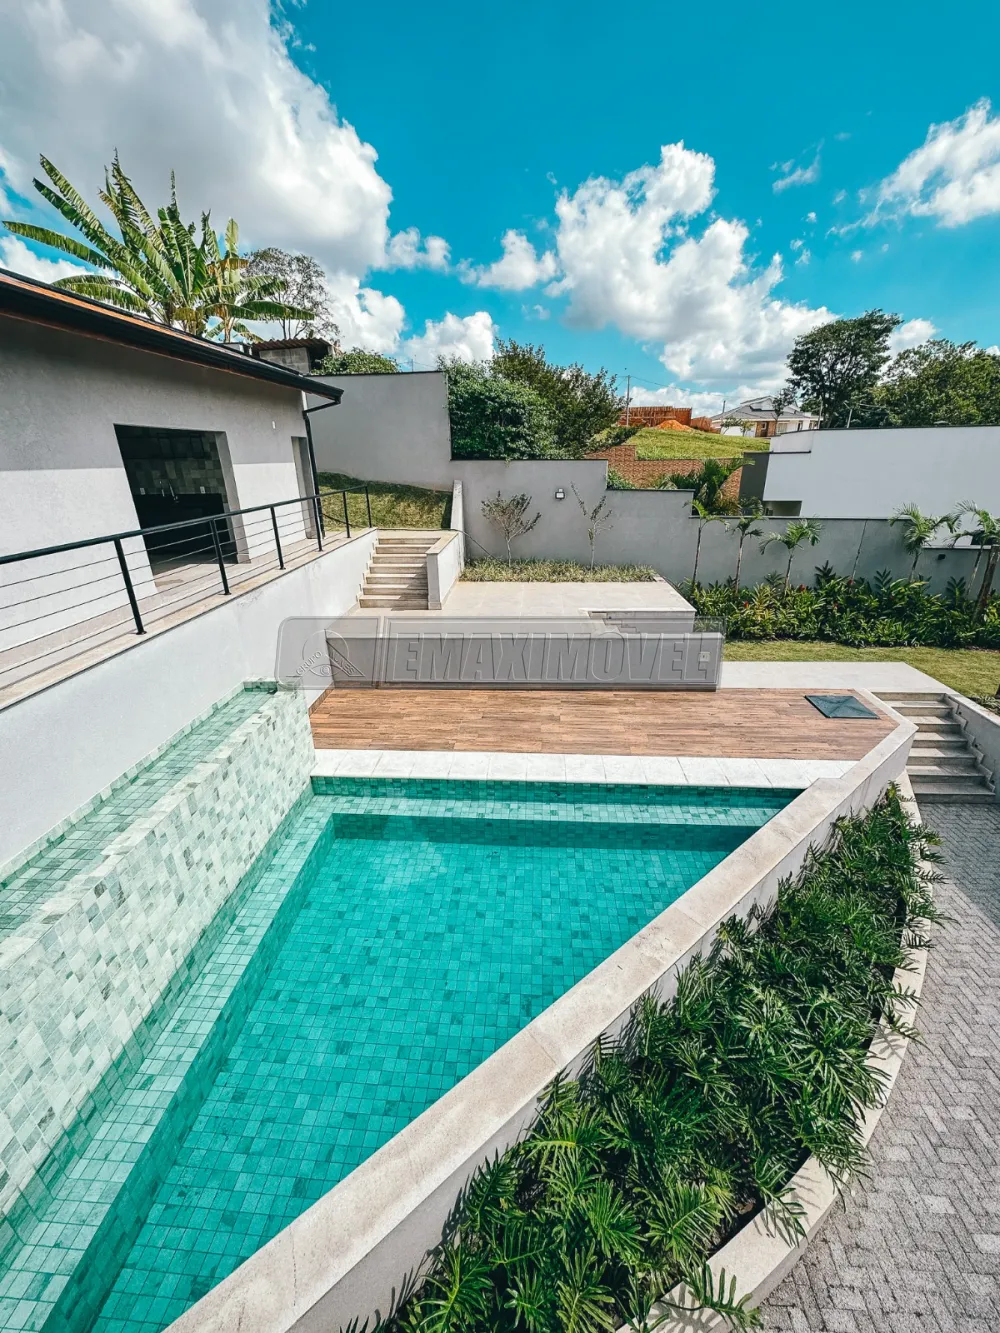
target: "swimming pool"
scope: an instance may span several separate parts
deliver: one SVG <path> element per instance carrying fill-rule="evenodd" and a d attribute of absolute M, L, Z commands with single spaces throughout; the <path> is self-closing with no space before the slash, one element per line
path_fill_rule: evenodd
<path fill-rule="evenodd" d="M 10 1327 L 38 1328 L 39 1305 L 75 1329 L 114 1333 L 153 1333 L 170 1322 L 689 888 L 798 793 L 790 791 L 534 783 L 317 778 L 212 930 L 211 946 L 165 1017 L 141 1070 L 117 1100 L 90 1146 L 55 1185 L 51 1212 L 17 1257 L 13 1289 L 36 1309 L 34 1318 Z"/>

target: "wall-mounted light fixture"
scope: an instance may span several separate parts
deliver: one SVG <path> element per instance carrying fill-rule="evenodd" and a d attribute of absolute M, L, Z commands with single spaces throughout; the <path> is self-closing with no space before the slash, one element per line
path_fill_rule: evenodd
<path fill-rule="evenodd" d="M 564 488 L 560 487 L 555 490 L 554 497 L 556 500 L 560 501 L 565 499 L 565 493 Z"/>

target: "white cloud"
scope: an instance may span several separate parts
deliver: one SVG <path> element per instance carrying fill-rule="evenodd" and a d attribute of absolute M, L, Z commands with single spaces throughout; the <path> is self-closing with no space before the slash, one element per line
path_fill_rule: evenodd
<path fill-rule="evenodd" d="M 790 247 L 793 251 L 797 251 L 803 248 L 804 244 L 804 240 L 801 238 L 795 238 L 790 241 Z"/>
<path fill-rule="evenodd" d="M 376 152 L 337 112 L 326 91 L 302 72 L 290 57 L 286 34 L 268 0 L 37 0 L 0 7 L 0 50 L 4 52 L 0 121 L 10 183 L 21 192 L 41 150 L 91 199 L 115 148 L 144 198 L 158 204 L 166 197 L 170 167 L 176 168 L 182 209 L 191 217 L 209 206 L 219 226 L 232 214 L 242 225 L 244 242 L 310 250 L 332 271 L 359 274 L 385 257 L 391 189 L 376 171 Z"/>
<path fill-rule="evenodd" d="M 404 358 L 412 358 L 417 367 L 433 368 L 440 357 L 468 362 L 490 359 L 493 354 L 496 329 L 491 317 L 487 311 L 478 311 L 469 316 L 461 317 L 449 312 L 439 321 L 426 320 L 424 334 L 405 340 L 400 350 Z"/>
<path fill-rule="evenodd" d="M 843 202 L 847 197 L 847 191 L 844 189 L 840 189 L 833 197 L 832 201 L 834 205 L 838 205 Z"/>
<path fill-rule="evenodd" d="M 805 266 L 809 264 L 812 258 L 811 253 L 808 247 L 802 248 L 795 261 L 796 266 Z"/>
<path fill-rule="evenodd" d="M 815 211 L 809 211 L 806 216 L 806 221 L 810 223 L 816 223 L 817 219 L 817 215 Z"/>
<path fill-rule="evenodd" d="M 857 249 L 851 252 L 850 257 L 851 261 L 857 263 L 861 261 L 863 257 L 863 250 Z"/>
<path fill-rule="evenodd" d="M 52 283 L 62 278 L 88 271 L 82 266 L 63 259 L 48 259 L 40 256 L 33 251 L 19 238 L 11 235 L 0 238 L 0 266 L 4 267 L 32 279 L 48 283 Z"/>
<path fill-rule="evenodd" d="M 449 265 L 450 247 L 442 237 L 431 235 L 423 239 L 417 227 L 410 227 L 392 236 L 387 247 L 386 259 L 381 267 L 392 269 L 415 269 L 424 268 L 437 271 L 447 271 Z"/>
<path fill-rule="evenodd" d="M 478 286 L 504 290 L 521 291 L 543 282 L 549 281 L 557 274 L 557 258 L 552 252 L 546 251 L 539 255 L 525 233 L 509 228 L 501 239 L 502 257 L 489 266 L 477 267 L 467 262 L 462 267 L 463 280 Z"/>
<path fill-rule="evenodd" d="M 875 206 L 867 220 L 869 224 L 883 217 L 904 214 L 932 217 L 942 226 L 955 227 L 981 217 L 1000 212 L 1000 116 L 992 116 L 990 99 L 983 98 L 954 120 L 930 126 L 924 143 L 908 155 L 895 171 L 878 185 Z"/>
<path fill-rule="evenodd" d="M 929 320 L 921 318 L 914 318 L 897 327 L 890 336 L 889 345 L 890 352 L 895 355 L 904 350 L 921 344 L 933 337 L 940 330 Z"/>
<path fill-rule="evenodd" d="M 830 311 L 780 301 L 771 294 L 783 275 L 780 256 L 774 256 L 765 270 L 755 269 L 745 251 L 749 233 L 743 221 L 714 218 L 697 237 L 688 233 L 688 220 L 708 209 L 713 198 L 714 161 L 677 143 L 662 147 L 660 163 L 630 172 L 621 182 L 594 177 L 558 199 L 556 245 L 563 277 L 547 290 L 570 297 L 566 320 L 579 327 L 599 328 L 611 322 L 629 337 L 662 343 L 661 361 L 673 375 L 718 387 L 741 382 L 770 386 L 784 380 L 784 359 L 795 337 L 831 317 Z"/>
<path fill-rule="evenodd" d="M 780 168 L 785 174 L 773 182 L 772 189 L 776 192 L 781 192 L 791 187 L 814 183 L 819 178 L 820 170 L 820 150 L 818 149 L 810 165 L 790 169 L 793 163 L 789 162 L 780 164 Z M 773 169 L 779 169 L 777 165 Z"/>
<path fill-rule="evenodd" d="M 394 296 L 363 286 L 358 278 L 342 274 L 327 275 L 335 317 L 339 327 L 341 344 L 345 347 L 359 346 L 375 352 L 390 353 L 396 352 L 405 322 L 405 312 L 403 306 Z"/>

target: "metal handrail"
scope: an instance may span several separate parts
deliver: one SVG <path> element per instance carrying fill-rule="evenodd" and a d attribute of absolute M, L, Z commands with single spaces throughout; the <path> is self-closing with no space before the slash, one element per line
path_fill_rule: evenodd
<path fill-rule="evenodd" d="M 133 538 L 146 538 L 150 535 L 196 528 L 203 531 L 207 524 L 224 596 L 231 595 L 219 524 L 244 515 L 269 512 L 279 569 L 285 570 L 285 555 L 282 548 L 276 510 L 291 506 L 309 505 L 312 511 L 318 549 L 323 550 L 324 526 L 322 501 L 327 497 L 342 496 L 345 536 L 352 537 L 347 496 L 364 491 L 365 495 L 369 528 L 371 524 L 371 502 L 367 485 L 353 488 L 321 490 L 288 500 L 236 509 L 223 509 L 218 513 L 180 521 L 123 531 L 0 556 L 0 566 L 105 544 L 113 545 L 123 583 L 138 636 L 146 633 L 123 542 Z"/>

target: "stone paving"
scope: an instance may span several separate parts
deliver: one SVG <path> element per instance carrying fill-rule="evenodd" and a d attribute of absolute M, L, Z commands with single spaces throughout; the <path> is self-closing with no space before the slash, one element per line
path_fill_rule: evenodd
<path fill-rule="evenodd" d="M 871 1142 L 874 1164 L 871 1177 L 853 1188 L 794 1270 L 763 1306 L 765 1329 L 777 1333 L 998 1333 L 1000 1318 L 1000 807 L 927 805 L 923 818 L 942 835 L 947 882 L 938 887 L 938 903 L 952 920 L 935 932 L 918 1024 L 925 1041 L 909 1048 L 888 1107 Z"/>

